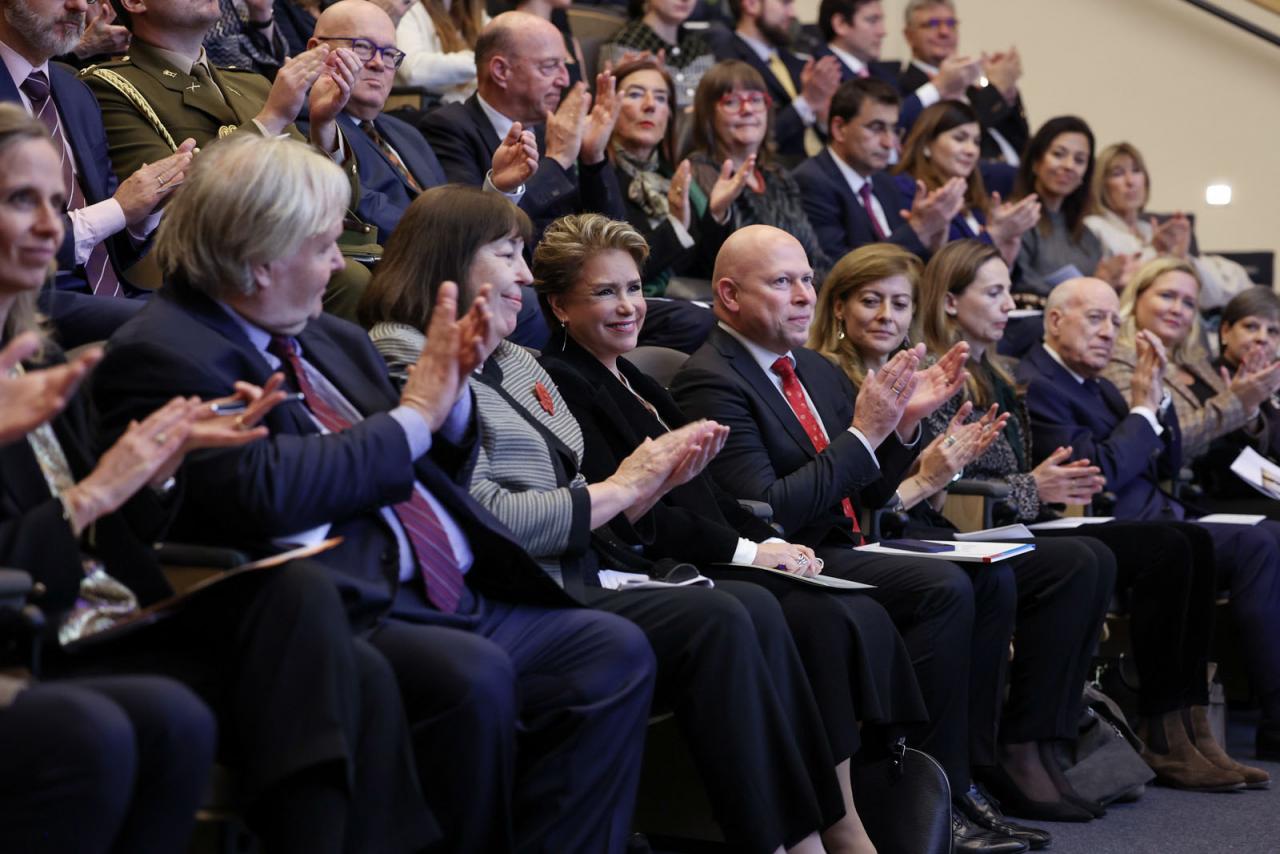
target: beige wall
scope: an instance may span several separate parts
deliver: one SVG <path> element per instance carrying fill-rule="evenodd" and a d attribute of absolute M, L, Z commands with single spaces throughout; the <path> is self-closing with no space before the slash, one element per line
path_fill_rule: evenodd
<path fill-rule="evenodd" d="M 960 49 L 965 52 L 995 51 L 1016 43 L 1024 59 L 1022 90 L 1032 128 L 1056 114 L 1077 113 L 1090 122 L 1101 147 L 1124 138 L 1136 145 L 1145 155 L 1153 181 L 1152 210 L 1187 210 L 1196 214 L 1199 243 L 1205 250 L 1280 250 L 1280 49 L 1237 29 L 1179 0 L 956 0 L 962 22 Z M 905 0 L 884 0 L 891 31 L 884 48 L 885 58 L 905 58 L 908 54 L 900 29 Z M 1218 4 L 1280 33 L 1280 17 L 1242 0 L 1218 0 Z M 1220 181 L 1233 185 L 1232 205 L 1212 208 L 1204 203 L 1205 185 Z M 801 20 L 815 21 L 818 0 L 799 0 Z"/>

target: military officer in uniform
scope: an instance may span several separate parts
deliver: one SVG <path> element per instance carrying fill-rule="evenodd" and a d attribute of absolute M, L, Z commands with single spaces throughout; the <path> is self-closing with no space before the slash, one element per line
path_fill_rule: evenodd
<path fill-rule="evenodd" d="M 294 124 L 305 105 L 309 110 L 309 141 L 343 167 L 352 183 L 351 211 L 358 205 L 359 185 L 355 159 L 335 119 L 344 107 L 362 64 L 352 51 L 323 44 L 287 60 L 272 82 L 254 72 L 214 66 L 204 52 L 202 41 L 221 15 L 217 0 L 194 3 L 171 0 L 111 0 L 120 20 L 132 33 L 129 53 L 117 60 L 90 66 L 81 75 L 100 103 L 113 169 L 123 179 L 141 166 L 167 157 L 182 138 L 194 138 L 200 147 L 235 133 L 288 134 L 304 140 Z M 326 296 L 326 311 L 354 318 L 354 306 L 368 278 L 368 271 L 349 258 L 345 270 L 334 275 Z M 374 243 L 372 229 L 350 216 L 348 243 Z"/>

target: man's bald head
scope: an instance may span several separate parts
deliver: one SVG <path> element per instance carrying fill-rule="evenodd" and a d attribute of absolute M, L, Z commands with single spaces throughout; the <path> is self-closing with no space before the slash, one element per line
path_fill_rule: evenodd
<path fill-rule="evenodd" d="M 374 44 L 375 50 L 367 61 L 362 55 L 363 64 L 352 90 L 345 111 L 359 120 L 372 120 L 381 112 L 391 92 L 396 67 L 382 55 L 383 49 L 395 49 L 396 29 L 389 15 L 379 6 L 369 0 L 340 0 L 323 11 L 317 20 L 313 36 L 308 43 L 309 48 L 325 42 L 335 49 L 344 48 L 354 49 L 354 39 L 361 39 Z"/>
<path fill-rule="evenodd" d="M 513 11 L 498 15 L 486 25 L 475 45 L 477 85 L 480 96 L 491 106 L 513 121 L 536 123 L 544 120 L 547 112 L 557 109 L 561 90 L 568 86 L 567 55 L 563 34 L 547 20 L 525 12 Z"/>
<path fill-rule="evenodd" d="M 771 226 L 753 225 L 734 232 L 723 244 L 717 256 L 713 275 L 714 309 L 718 318 L 757 344 L 780 355 L 803 345 L 806 341 L 816 299 L 813 282 L 813 272 L 803 247 L 791 234 Z"/>
<path fill-rule="evenodd" d="M 1120 322 L 1118 298 L 1113 287 L 1106 282 L 1095 278 L 1076 278 L 1060 283 L 1049 295 L 1044 313 L 1045 344 L 1056 351 L 1068 368 L 1084 377 L 1097 377 L 1109 362 Z"/>

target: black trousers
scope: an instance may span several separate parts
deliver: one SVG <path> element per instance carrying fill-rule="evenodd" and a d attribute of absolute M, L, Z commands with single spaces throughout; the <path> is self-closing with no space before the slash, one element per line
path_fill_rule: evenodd
<path fill-rule="evenodd" d="M 439 834 L 426 807 L 408 750 L 408 730 L 393 673 L 385 660 L 364 641 L 352 639 L 343 607 L 328 571 L 310 562 L 295 562 L 272 570 L 239 576 L 213 588 L 174 617 L 81 653 L 47 655 L 45 672 L 71 675 L 146 672 L 170 676 L 188 685 L 215 711 L 219 726 L 219 755 L 238 769 L 251 823 L 272 819 L 254 806 L 267 798 L 278 799 L 293 783 L 321 769 L 336 769 L 346 791 L 346 839 L 331 839 L 333 851 L 418 851 Z"/>
<path fill-rule="evenodd" d="M 61 852 L 163 854 L 185 850 L 213 760 L 216 729 L 212 713 L 188 690 L 176 682 L 156 677 L 134 676 L 42 683 L 20 693 L 12 704 L 0 711 L 0 850 L 36 854 Z"/>
<path fill-rule="evenodd" d="M 706 787 L 715 817 L 734 851 L 771 852 L 779 846 L 790 846 L 842 817 L 844 809 L 822 723 L 801 662 L 776 599 L 760 586 L 725 580 L 714 589 L 693 588 L 653 591 L 608 591 L 588 587 L 588 604 L 629 619 L 643 630 L 656 654 L 658 664 L 657 707 L 672 709 Z"/>
<path fill-rule="evenodd" d="M 420 580 L 399 589 L 392 618 L 383 622 L 369 638 L 395 668 L 412 730 L 413 748 L 426 797 L 445 831 L 441 851 L 511 852 L 621 852 L 628 837 L 653 689 L 654 655 L 642 633 L 624 619 L 585 608 L 542 608 L 491 601 L 467 591 L 457 614 L 442 614 L 427 604 Z"/>
<path fill-rule="evenodd" d="M 977 574 L 1005 565 L 1014 577 L 1017 605 L 1014 651 L 999 738 L 1007 744 L 1052 739 L 1074 739 L 1078 731 L 1082 692 L 1116 579 L 1116 560 L 1110 551 L 1099 541 L 1077 536 L 1052 539 L 1035 538 L 1036 552 L 992 566 L 975 565 Z M 993 764 L 994 753 L 974 756 L 974 764 Z"/>
<path fill-rule="evenodd" d="M 919 747 L 934 756 L 946 771 L 953 792 L 963 792 L 970 786 L 970 668 L 1002 668 L 1014 619 L 1014 590 L 999 574 L 977 575 L 973 577 L 949 561 L 868 555 L 844 546 L 822 546 L 814 550 L 825 562 L 824 573 L 876 585 L 868 594 L 886 608 L 906 643 L 930 719 L 919 740 Z M 995 717 L 995 708 L 976 710 L 983 717 Z"/>
<path fill-rule="evenodd" d="M 1139 712 L 1145 716 L 1155 716 L 1190 705 L 1207 703 L 1207 665 L 1213 633 L 1216 587 L 1214 545 L 1210 534 L 1198 525 L 1175 522 L 1112 522 L 1069 531 L 1042 532 L 1037 541 L 1085 532 L 1090 540 L 1102 543 L 1114 556 L 1116 567 L 1115 588 L 1129 607 L 1132 650 L 1140 681 Z M 1111 590 L 1098 590 L 1099 595 L 1111 596 Z"/>
<path fill-rule="evenodd" d="M 877 758 L 891 739 L 902 731 L 926 724 L 928 716 L 906 646 L 884 607 L 864 592 L 841 592 L 815 588 L 764 573 L 712 567 L 703 570 L 721 586 L 727 581 L 753 584 L 767 589 L 778 602 L 800 656 L 826 730 L 832 755 L 837 763 L 855 756 L 865 743 L 870 745 L 872 758 Z"/>

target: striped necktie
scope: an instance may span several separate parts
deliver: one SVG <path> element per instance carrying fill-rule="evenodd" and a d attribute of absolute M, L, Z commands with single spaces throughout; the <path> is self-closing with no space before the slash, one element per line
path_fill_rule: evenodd
<path fill-rule="evenodd" d="M 391 507 L 407 535 L 426 586 L 427 599 L 443 613 L 456 612 L 465 582 L 440 519 L 415 485 L 409 499 Z M 273 336 L 267 350 L 280 359 L 295 386 L 304 396 L 305 404 L 315 418 L 330 432 L 337 433 L 350 427 L 351 423 L 325 395 L 310 381 L 292 338 Z"/>
<path fill-rule="evenodd" d="M 420 185 L 410 172 L 402 160 L 378 130 L 372 120 L 364 120 L 359 123 L 360 127 L 385 156 L 392 166 L 399 174 L 402 180 L 416 193 L 421 193 L 422 189 Z"/>
<path fill-rule="evenodd" d="M 21 85 L 22 92 L 30 99 L 33 114 L 46 126 L 60 155 L 64 188 L 68 211 L 74 211 L 86 206 L 86 200 L 76 177 L 72 163 L 72 154 L 63 134 L 57 110 L 53 100 L 48 76 L 42 70 L 34 70 Z M 85 275 L 93 294 L 114 297 L 124 295 L 104 243 L 99 241 L 92 249 L 84 267 Z"/>

